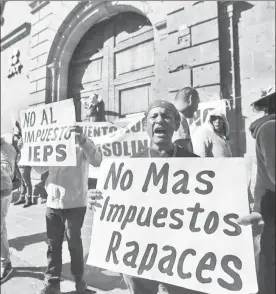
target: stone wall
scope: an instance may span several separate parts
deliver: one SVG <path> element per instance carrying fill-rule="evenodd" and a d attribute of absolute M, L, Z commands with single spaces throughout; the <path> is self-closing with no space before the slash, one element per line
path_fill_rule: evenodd
<path fill-rule="evenodd" d="M 26 22 L 31 24 L 31 29 L 28 35 L 5 48 L 1 48 L 1 70 L 2 100 L 18 99 L 18 95 L 22 96 L 22 102 L 25 107 L 67 98 L 67 74 L 69 61 L 79 41 L 86 31 L 96 22 L 123 11 L 134 11 L 148 17 L 154 28 L 155 56 L 155 79 L 153 87 L 155 98 L 172 100 L 177 90 L 186 85 L 190 85 L 198 89 L 202 101 L 207 101 L 224 98 L 231 102 L 231 111 L 227 114 L 231 125 L 232 148 L 235 156 L 241 156 L 246 152 L 252 152 L 253 143 L 247 131 L 250 120 L 254 117 L 249 105 L 251 100 L 258 95 L 260 88 L 269 86 L 275 82 L 275 1 L 236 1 L 232 7 L 231 2 L 199 1 L 110 1 L 97 0 L 88 2 L 80 1 L 29 1 L 17 2 L 19 14 L 15 17 L 15 7 L 8 2 L 3 14 L 5 19 L 1 36 L 2 40 L 13 28 L 18 27 Z M 6 77 L 9 57 L 15 48 L 19 48 L 23 67 L 21 74 L 10 79 Z"/>
<path fill-rule="evenodd" d="M 166 45 L 168 57 L 166 85 L 170 94 L 168 99 L 172 100 L 175 92 L 184 86 L 189 85 L 198 88 L 200 95 L 202 101 L 214 100 L 220 98 L 220 78 L 219 55 L 218 28 L 218 11 L 216 2 L 197 2 L 193 3 L 189 3 L 184 7 L 170 12 L 167 16 L 168 35 L 166 41 Z"/>
<path fill-rule="evenodd" d="M 31 36 L 32 42 L 31 46 L 30 73 L 30 82 L 32 105 L 35 105 L 41 103 L 45 103 L 48 95 L 50 95 L 49 90 L 47 87 L 47 63 L 50 50 L 53 45 L 53 40 L 59 33 L 58 28 L 59 22 L 64 20 L 70 12 L 73 7 L 78 4 L 78 1 L 28 1 L 33 3 L 30 4 L 30 9 L 32 13 L 32 25 Z M 45 2 L 42 6 L 40 2 Z"/>
<path fill-rule="evenodd" d="M 156 41 L 156 77 L 155 92 L 156 98 L 162 96 L 162 98 L 170 99 L 178 89 L 186 85 L 192 85 L 200 88 L 199 90 L 202 94 L 203 100 L 219 99 L 220 85 L 219 53 L 218 32 L 218 15 L 216 2 L 194 2 L 196 1 L 185 2 L 173 1 L 169 4 L 166 2 L 147 2 L 140 4 L 133 1 L 124 1 L 121 10 L 126 11 L 131 8 L 138 9 L 150 19 L 155 27 Z M 33 102 L 38 103 L 44 101 L 48 91 L 46 83 L 47 79 L 47 70 L 45 67 L 48 54 L 53 43 L 57 40 L 57 36 L 61 39 L 65 37 L 66 25 L 70 25 L 71 20 L 69 14 L 70 10 L 76 8 L 76 1 L 68 2 L 64 5 L 63 1 L 56 2 L 52 1 L 33 14 L 32 29 L 32 70 L 30 79 L 31 83 Z M 119 0 L 116 5 L 120 6 L 121 4 Z M 66 52 L 70 55 L 71 52 Z"/>
<path fill-rule="evenodd" d="M 255 99 L 259 97 L 261 88 L 266 88 L 270 85 L 275 85 L 275 1 L 250 1 L 254 6 L 243 11 L 241 13 L 239 25 L 239 48 L 240 54 L 239 58 L 240 64 L 240 80 L 242 107 L 242 113 L 245 118 L 244 129 L 240 130 L 246 132 L 245 135 L 246 152 L 250 154 L 255 154 L 255 145 L 250 133 L 248 131 L 250 123 L 257 117 L 250 107 L 250 103 Z"/>
<path fill-rule="evenodd" d="M 10 133 L 12 129 L 12 120 L 18 118 L 20 108 L 24 108 L 30 103 L 29 96 L 29 65 L 30 43 L 31 39 L 30 34 L 30 29 L 31 15 L 30 10 L 26 2 L 22 1 L 17 2 L 17 7 L 14 6 L 13 3 L 7 2 L 3 10 L 4 18 L 3 24 L 1 27 L 1 131 Z M 14 71 L 16 72 L 12 74 L 8 74 Z M 18 66 L 19 71 L 16 70 Z"/>

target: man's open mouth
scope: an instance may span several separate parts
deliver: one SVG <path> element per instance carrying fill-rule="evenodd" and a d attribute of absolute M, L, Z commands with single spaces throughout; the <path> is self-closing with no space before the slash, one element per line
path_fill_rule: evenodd
<path fill-rule="evenodd" d="M 165 135 L 166 133 L 165 129 L 161 128 L 158 128 L 154 129 L 154 134 L 161 135 Z"/>

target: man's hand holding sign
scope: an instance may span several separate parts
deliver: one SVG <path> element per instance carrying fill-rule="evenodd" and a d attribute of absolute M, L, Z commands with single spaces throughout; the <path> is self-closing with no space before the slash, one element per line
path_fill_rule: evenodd
<path fill-rule="evenodd" d="M 166 157 L 166 158 L 151 159 L 105 160 L 102 165 L 99 186 L 103 193 L 103 200 L 99 199 L 102 195 L 90 192 L 90 205 L 97 204 L 92 234 L 91 247 L 88 263 L 103 268 L 124 273 L 124 278 L 132 293 L 157 293 L 160 281 L 170 294 L 207 293 L 213 294 L 234 293 L 257 293 L 257 287 L 251 227 L 241 227 L 237 222 L 240 216 L 248 214 L 249 210 L 244 163 L 242 159 L 232 159 L 168 158 L 167 157 L 191 157 L 195 155 L 173 145 L 171 139 L 173 132 L 178 126 L 178 116 L 172 104 L 160 101 L 150 107 L 147 117 L 147 130 L 151 140 L 151 147 L 140 154 L 140 157 Z"/>
<path fill-rule="evenodd" d="M 245 174 L 242 159 L 212 159 L 158 159 L 149 161 L 145 159 L 131 159 L 126 161 L 103 161 L 104 174 L 100 184 L 104 192 L 104 201 L 100 200 L 101 193 L 89 194 L 93 200 L 101 203 L 102 208 L 96 208 L 89 261 L 93 265 L 137 276 L 164 282 L 207 293 L 256 293 L 256 282 L 251 227 L 240 227 L 236 222 L 239 217 L 248 213 L 248 205 L 245 192 L 244 200 L 240 197 L 242 188 L 246 192 L 246 185 L 243 185 Z M 229 168 L 228 172 L 224 170 L 225 160 Z M 227 177 L 228 181 L 227 189 L 221 183 L 225 183 Z M 236 174 L 231 174 L 234 169 Z"/>
<path fill-rule="evenodd" d="M 92 146 L 88 149 L 85 151 L 89 153 L 89 159 L 90 157 L 92 161 L 89 163 L 94 167 L 99 167 L 102 159 L 102 155 L 98 148 L 95 144 L 91 139 L 89 139 L 90 143 Z M 86 143 L 87 139 L 86 135 L 83 132 L 83 128 L 78 125 L 77 125 L 70 128 L 70 131 L 75 134 L 75 141 L 79 146 L 83 146 Z"/>
<path fill-rule="evenodd" d="M 86 141 L 86 137 L 84 136 L 82 128 L 80 126 L 76 125 L 76 126 L 71 127 L 70 131 L 74 133 L 75 133 L 75 140 L 76 144 L 83 145 Z"/>
<path fill-rule="evenodd" d="M 83 249 L 81 235 L 81 230 L 86 212 L 88 183 L 88 177 L 89 165 L 96 167 L 100 166 L 102 160 L 102 156 L 92 139 L 87 138 L 78 124 L 75 119 L 75 107 L 72 99 L 62 101 L 24 110 L 21 114 L 21 120 L 23 128 L 23 139 L 22 160 L 21 164 L 32 165 L 37 173 L 43 174 L 48 171 L 49 173 L 46 185 L 47 192 L 46 223 L 48 249 L 47 254 L 48 265 L 45 275 L 45 282 L 41 293 L 59 293 L 61 272 L 62 270 L 62 245 L 65 234 L 67 239 L 71 260 L 71 271 L 75 281 L 76 292 L 83 293 L 86 291 L 87 285 L 84 279 L 84 270 Z"/>

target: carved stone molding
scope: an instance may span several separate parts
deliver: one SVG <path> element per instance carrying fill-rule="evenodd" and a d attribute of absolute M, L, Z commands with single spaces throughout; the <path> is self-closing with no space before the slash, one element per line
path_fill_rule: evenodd
<path fill-rule="evenodd" d="M 60 73 L 60 71 L 59 73 L 60 65 L 56 62 L 56 63 L 54 62 L 48 65 L 47 66 L 47 67 L 50 71 L 51 79 L 52 83 L 51 84 L 51 93 L 52 101 L 50 102 L 56 102 L 57 100 L 57 91 L 58 81 L 58 77 Z"/>
<path fill-rule="evenodd" d="M 163 21 L 156 23 L 155 26 L 157 30 L 161 30 L 167 28 L 167 22 L 168 21 L 164 20 Z"/>
<path fill-rule="evenodd" d="M 1 35 L 1 43 L 0 50 L 2 51 L 9 47 L 20 40 L 27 36 L 30 32 L 31 28 L 31 24 L 26 22 L 25 22 L 7 35 L 6 35 L 2 37 Z"/>
<path fill-rule="evenodd" d="M 21 70 L 23 66 L 20 61 L 20 51 L 17 49 L 16 48 L 10 58 L 10 67 L 7 75 L 9 79 L 10 78 L 13 77 L 13 76 L 21 73 Z"/>
<path fill-rule="evenodd" d="M 49 1 L 45 1 L 38 0 L 34 1 L 28 1 L 28 5 L 29 5 L 31 9 L 31 13 L 33 14 L 35 13 L 45 6 L 51 2 Z"/>

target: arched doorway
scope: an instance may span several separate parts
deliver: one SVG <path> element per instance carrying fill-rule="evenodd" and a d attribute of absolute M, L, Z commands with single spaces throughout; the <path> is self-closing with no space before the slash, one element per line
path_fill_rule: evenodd
<path fill-rule="evenodd" d="M 119 117 L 146 110 L 148 105 L 152 99 L 152 84 L 154 77 L 154 42 L 153 29 L 151 24 L 147 18 L 134 12 L 122 12 L 108 19 L 94 25 L 83 37 L 77 46 L 70 61 L 68 75 L 68 86 L 67 97 L 75 99 L 78 119 L 85 120 L 85 110 L 79 99 L 89 97 L 97 93 L 103 99 L 105 107 L 105 119 L 112 121 Z"/>

